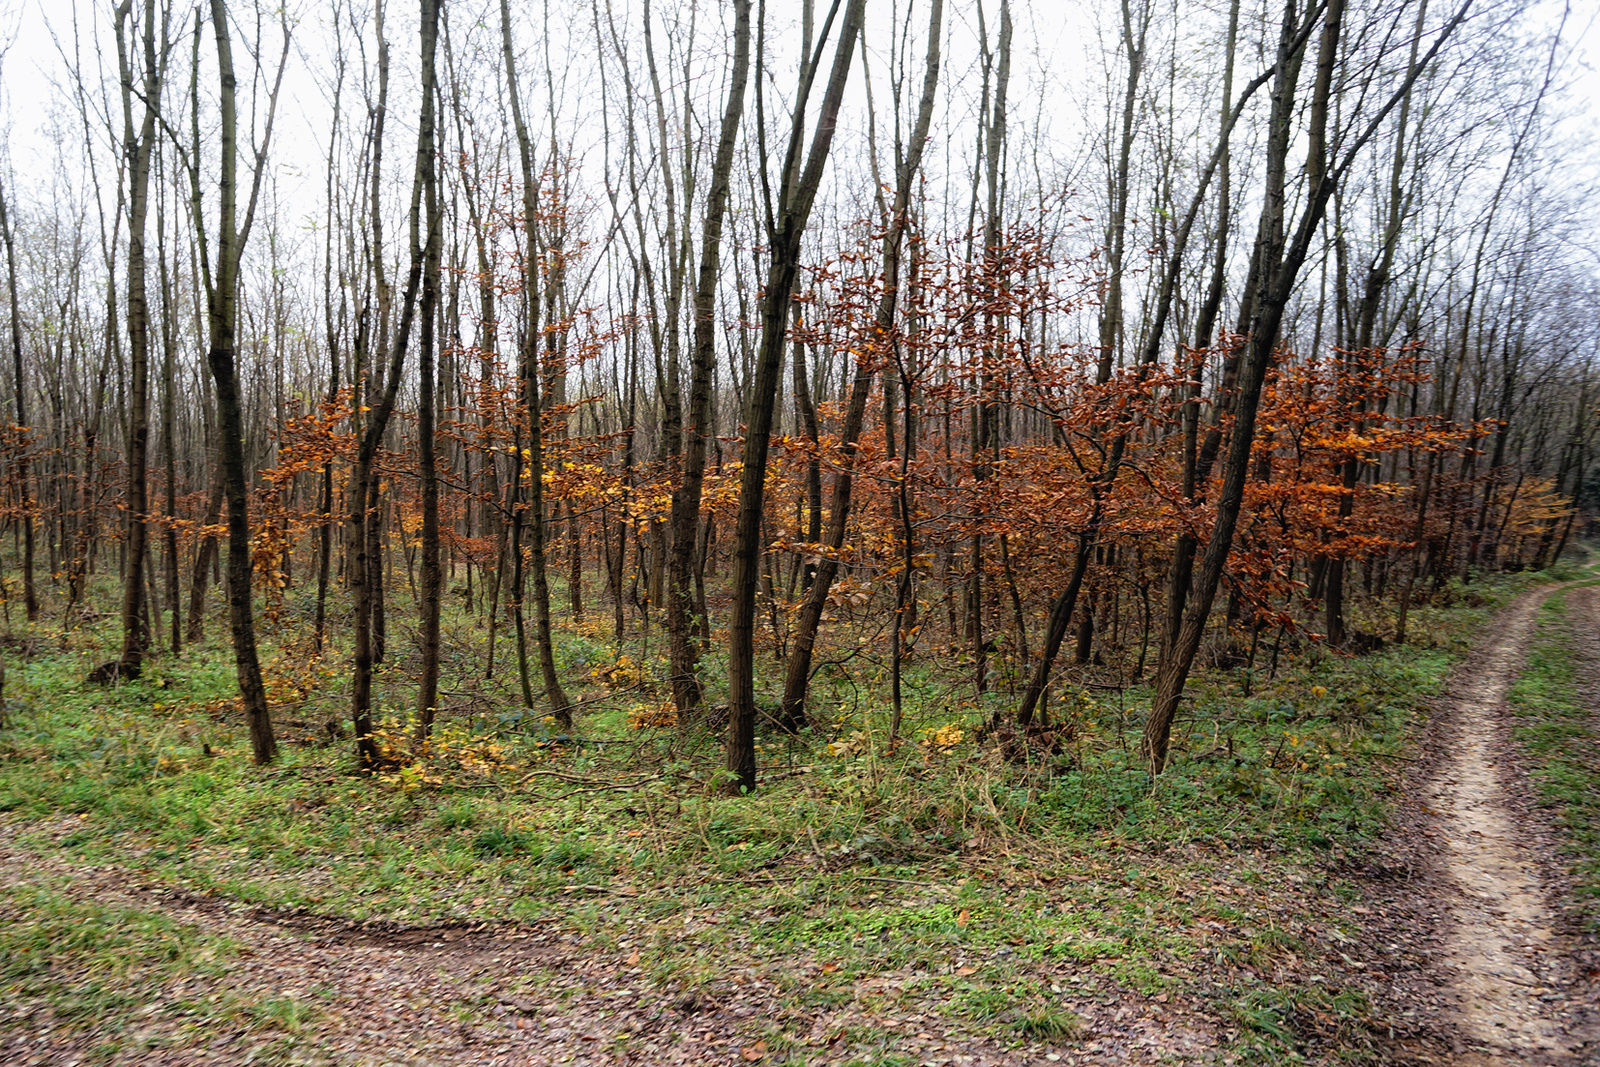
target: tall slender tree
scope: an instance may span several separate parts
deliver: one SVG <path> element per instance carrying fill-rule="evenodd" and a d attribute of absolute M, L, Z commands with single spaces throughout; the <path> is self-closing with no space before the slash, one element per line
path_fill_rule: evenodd
<path fill-rule="evenodd" d="M 129 380 L 127 436 L 126 537 L 122 616 L 123 644 L 117 672 L 123 678 L 139 677 L 148 636 L 145 615 L 145 568 L 149 550 L 148 484 L 150 352 L 151 318 L 146 290 L 147 270 L 146 237 L 153 149 L 169 48 L 164 9 L 158 24 L 155 0 L 145 0 L 137 34 L 142 53 L 142 81 L 136 88 L 132 38 L 134 34 L 132 0 L 124 0 L 117 9 L 117 42 L 123 123 L 123 149 L 127 180 L 128 244 L 126 322 L 129 341 Z M 135 130 L 135 96 L 141 103 L 139 123 Z"/>
<path fill-rule="evenodd" d="M 525 311 L 521 340 L 521 377 L 523 406 L 528 420 L 528 445 L 526 454 L 528 562 L 535 616 L 535 634 L 544 696 L 558 722 L 566 728 L 571 726 L 572 706 L 560 680 L 555 663 L 548 588 L 544 491 L 544 454 L 543 411 L 540 367 L 539 186 L 535 172 L 532 145 L 517 83 L 509 0 L 501 0 L 502 54 L 523 183 L 523 214 L 522 293 Z"/>
<path fill-rule="evenodd" d="M 27 401 L 27 382 L 24 369 L 21 318 L 18 293 L 15 242 L 8 208 L 5 187 L 0 183 L 0 238 L 4 243 L 6 258 L 10 346 L 12 350 L 14 402 L 18 428 L 28 428 Z M 39 608 L 34 565 L 35 533 L 32 491 L 32 466 L 25 450 L 18 458 L 14 473 L 22 516 L 22 575 L 26 616 L 31 621 L 37 619 Z"/>
<path fill-rule="evenodd" d="M 693 299 L 693 323 L 688 418 L 683 437 L 682 476 L 672 496 L 669 559 L 666 596 L 674 698 L 681 721 L 686 723 L 703 698 L 698 673 L 699 648 L 690 624 L 695 607 L 693 583 L 707 455 L 713 417 L 713 382 L 718 328 L 715 317 L 723 225 L 729 197 L 734 156 L 743 110 L 750 54 L 751 0 L 735 0 L 732 60 L 727 95 L 707 197 L 701 241 L 699 269 Z"/>
<path fill-rule="evenodd" d="M 268 98 L 261 140 L 254 148 L 251 183 L 242 221 L 238 214 L 238 114 L 237 91 L 227 0 L 210 0 L 210 15 L 218 68 L 221 128 L 216 229 L 212 239 L 205 232 L 199 164 L 201 149 L 198 121 L 198 96 L 193 85 L 195 117 L 190 171 L 195 229 L 205 283 L 209 340 L 207 357 L 217 396 L 218 444 L 228 516 L 228 597 L 236 671 L 256 763 L 263 764 L 274 760 L 277 749 L 257 652 L 252 595 L 252 563 L 249 506 L 249 475 L 244 452 L 245 425 L 239 382 L 236 338 L 241 260 L 254 220 L 264 176 L 278 99 L 291 43 L 287 11 L 280 11 L 282 50 Z"/>
<path fill-rule="evenodd" d="M 831 27 L 842 3 L 835 0 L 820 34 L 816 52 L 804 59 L 777 196 L 769 200 L 767 222 L 769 260 L 761 307 L 762 334 L 745 407 L 745 429 L 731 587 L 733 603 L 729 634 L 730 703 L 727 746 L 728 790 L 735 797 L 756 788 L 754 657 L 756 590 L 765 548 L 761 534 L 767 465 L 777 389 L 803 237 L 829 155 L 865 9 L 865 0 L 850 0 L 840 23 L 839 38 L 808 153 L 803 142 L 805 108 Z"/>
<path fill-rule="evenodd" d="M 436 393 L 436 329 L 439 312 L 442 224 L 436 145 L 438 79 L 435 59 L 439 30 L 441 0 L 421 0 L 421 107 L 418 131 L 417 165 L 424 194 L 426 223 L 420 308 L 418 428 L 422 518 L 421 557 L 420 638 L 422 657 L 417 710 L 418 740 L 426 740 L 432 727 L 438 701 L 442 578 L 440 551 L 439 483 L 437 468 Z"/>

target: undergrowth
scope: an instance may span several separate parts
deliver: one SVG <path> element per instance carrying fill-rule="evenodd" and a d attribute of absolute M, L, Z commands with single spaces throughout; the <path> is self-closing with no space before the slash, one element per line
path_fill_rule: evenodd
<path fill-rule="evenodd" d="M 1522 675 L 1508 696 L 1515 718 L 1514 736 L 1522 747 L 1542 805 L 1554 812 L 1575 877 L 1575 896 L 1589 928 L 1600 932 L 1600 761 L 1595 758 L 1600 739 L 1596 736 L 1594 714 L 1581 698 L 1573 642 L 1575 635 L 1566 591 L 1552 595 L 1541 608 L 1537 632 Z"/>
<path fill-rule="evenodd" d="M 556 922 L 599 950 L 630 942 L 656 984 L 691 991 L 716 985 L 734 957 L 784 978 L 802 964 L 816 969 L 786 994 L 799 1015 L 842 1003 L 887 1013 L 922 1005 L 982 1034 L 1021 1045 L 1084 1041 L 1086 1005 L 1191 997 L 1222 1026 L 1215 1038 L 1243 1059 L 1267 1064 L 1329 1052 L 1334 1031 L 1345 1056 L 1374 1058 L 1360 1034 L 1365 1006 L 1336 968 L 1309 975 L 1284 961 L 1322 958 L 1318 938 L 1347 939 L 1353 929 L 1336 870 L 1381 830 L 1406 746 L 1454 658 L 1497 605 L 1539 576 L 1517 575 L 1451 588 L 1411 614 L 1412 643 L 1356 658 L 1302 650 L 1247 668 L 1197 673 L 1176 729 L 1170 769 L 1152 782 L 1136 747 L 1150 692 L 1135 681 L 1107 687 L 1069 678 L 1056 684 L 1047 738 L 1008 746 L 980 741 L 981 727 L 1006 694 L 975 698 L 954 669 L 929 653 L 907 672 L 907 729 L 889 744 L 885 667 L 861 653 L 819 659 L 808 731 L 762 734 L 760 791 L 737 801 L 721 797 L 721 750 L 714 730 L 672 723 L 662 640 L 612 643 L 603 618 L 567 625 L 558 650 L 563 669 L 587 686 L 573 731 L 517 707 L 507 671 L 484 683 L 480 632 L 465 616 L 446 620 L 445 690 L 451 702 L 426 746 L 411 738 L 408 663 L 391 663 L 376 679 L 386 772 L 359 776 L 343 722 L 345 669 L 338 649 L 319 659 L 288 627 L 266 638 L 264 651 L 284 756 L 268 769 L 251 766 L 226 654 L 216 643 L 152 661 L 143 679 L 105 690 L 82 680 L 114 635 L 89 629 L 41 634 L 49 650 L 10 667 L 11 726 L 0 735 L 0 805 L 31 847 L 128 867 L 199 892 L 251 903 L 416 924 L 461 920 Z M 861 982 L 886 973 L 907 978 L 865 1000 Z M 860 1055 L 885 1055 L 881 1035 L 861 1037 Z M 799 1039 L 779 1027 L 771 1047 Z"/>

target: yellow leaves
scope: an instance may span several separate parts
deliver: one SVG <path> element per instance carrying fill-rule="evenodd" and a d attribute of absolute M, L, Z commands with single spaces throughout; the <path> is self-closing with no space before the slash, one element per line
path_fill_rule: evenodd
<path fill-rule="evenodd" d="M 959 725 L 953 724 L 946 724 L 936 728 L 928 728 L 923 731 L 922 744 L 931 751 L 946 752 L 962 742 L 965 738 L 965 733 Z"/>
<path fill-rule="evenodd" d="M 870 739 L 866 733 L 858 730 L 854 732 L 847 738 L 829 743 L 828 748 L 828 754 L 841 758 L 846 758 L 863 753 L 870 748 Z"/>
<path fill-rule="evenodd" d="M 591 669 L 588 676 L 591 681 L 604 684 L 614 688 L 645 688 L 651 686 L 654 680 L 653 676 L 644 666 L 637 663 L 627 654 L 623 653 L 609 664 L 601 665 Z"/>
<path fill-rule="evenodd" d="M 1318 442 L 1322 447 L 1334 451 L 1358 454 L 1373 450 L 1379 444 L 1374 436 L 1350 432 L 1330 436 Z"/>
<path fill-rule="evenodd" d="M 677 711 L 674 703 L 669 700 L 655 703 L 637 703 L 630 709 L 628 723 L 629 729 L 638 730 L 654 728 L 671 728 L 677 725 Z"/>
<path fill-rule="evenodd" d="M 1532 534 L 1551 523 L 1564 519 L 1573 513 L 1570 497 L 1557 491 L 1552 478 L 1529 478 L 1518 490 L 1508 503 L 1511 512 L 1509 525 L 1526 534 Z"/>
<path fill-rule="evenodd" d="M 377 776 L 379 781 L 388 786 L 399 789 L 403 793 L 412 793 L 427 787 L 443 784 L 443 779 L 436 775 L 431 775 L 423 767 L 413 764 L 402 768 L 391 774 L 382 774 Z"/>
<path fill-rule="evenodd" d="M 391 773 L 378 775 L 378 782 L 404 792 L 412 792 L 445 785 L 453 781 L 482 779 L 514 767 L 506 747 L 492 737 L 473 733 L 458 723 L 441 722 L 436 724 L 429 740 L 419 746 L 409 730 L 396 726 L 380 726 L 370 734 L 384 762 L 395 768 Z"/>

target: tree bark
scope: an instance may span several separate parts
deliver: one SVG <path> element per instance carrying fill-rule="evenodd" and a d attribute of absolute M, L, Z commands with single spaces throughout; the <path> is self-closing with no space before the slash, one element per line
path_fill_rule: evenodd
<path fill-rule="evenodd" d="M 438 701 L 442 578 L 440 555 L 439 496 L 436 451 L 436 379 L 435 352 L 441 254 L 441 212 L 435 145 L 437 78 L 435 56 L 438 36 L 440 0 L 421 0 L 421 33 L 422 101 L 418 132 L 417 164 L 424 191 L 426 226 L 420 310 L 419 364 L 420 382 L 418 421 L 422 516 L 421 545 L 422 583 L 419 624 L 422 659 L 418 694 L 416 734 L 425 743 L 431 732 Z"/>
<path fill-rule="evenodd" d="M 522 338 L 523 401 L 529 423 L 527 528 L 529 555 L 528 570 L 531 581 L 535 615 L 535 635 L 545 696 L 559 725 L 570 729 L 572 706 L 556 672 L 550 617 L 543 484 L 544 473 L 540 361 L 539 357 L 538 256 L 539 187 L 535 177 L 531 144 L 521 105 L 515 70 L 508 0 L 501 0 L 502 52 L 523 180 L 523 195 L 525 246 L 523 252 L 523 294 L 527 304 L 527 325 Z"/>
<path fill-rule="evenodd" d="M 236 87 L 225 0 L 209 0 L 219 68 L 221 128 L 221 161 L 215 271 L 206 270 L 209 340 L 208 361 L 216 389 L 219 450 L 229 516 L 228 594 L 236 670 L 255 761 L 260 765 L 274 760 L 277 750 L 256 649 L 252 597 L 252 567 L 248 505 L 249 475 L 244 456 L 244 424 L 238 381 L 235 337 L 240 261 L 250 231 L 264 173 L 278 93 L 290 45 L 286 13 L 282 23 L 283 51 L 272 90 L 261 144 L 256 148 L 254 174 L 244 219 L 237 223 L 237 120 Z M 197 232 L 202 230 L 199 174 L 191 170 Z M 199 158 L 198 122 L 196 118 L 194 160 Z M 201 243 L 202 261 L 208 249 Z"/>
<path fill-rule="evenodd" d="M 125 515 L 126 531 L 122 618 L 123 643 L 117 672 L 124 678 L 138 678 L 149 637 L 144 616 L 145 571 L 149 535 L 148 480 L 150 318 L 147 294 L 146 235 L 152 150 L 167 53 L 167 42 L 162 39 L 159 58 L 156 41 L 156 8 L 154 0 L 145 0 L 140 41 L 143 54 L 143 79 L 138 91 L 144 105 L 137 134 L 134 125 L 135 77 L 128 36 L 131 30 L 132 0 L 123 0 L 117 10 L 117 43 L 123 111 L 123 149 L 128 177 L 128 245 L 126 322 L 129 341 L 129 376 Z"/>
<path fill-rule="evenodd" d="M 694 312 L 688 420 L 684 435 L 682 477 L 672 496 L 666 600 L 674 700 L 681 724 L 688 725 L 704 696 L 698 674 L 699 648 L 690 622 L 695 609 L 694 558 L 699 527 L 708 443 L 711 433 L 713 376 L 715 367 L 717 327 L 715 317 L 723 223 L 730 191 L 731 175 L 748 78 L 751 13 L 751 0 L 735 0 L 733 59 L 728 90 L 706 204 L 699 269 L 693 300 Z"/>
<path fill-rule="evenodd" d="M 733 553 L 732 608 L 729 642 L 730 705 L 727 740 L 728 793 L 737 797 L 756 788 L 754 658 L 756 591 L 761 571 L 761 523 L 765 500 L 765 480 L 777 389 L 801 242 L 831 145 L 866 1 L 849 0 L 812 142 L 803 170 L 796 166 L 801 158 L 804 108 L 821 54 L 808 61 L 796 103 L 775 218 L 769 232 L 771 255 L 762 305 L 762 335 L 746 408 L 743 460 Z M 821 35 L 824 42 L 841 0 L 836 0 Z"/>
<path fill-rule="evenodd" d="M 900 265 L 914 182 L 919 172 L 931 122 L 939 75 L 943 1 L 933 0 L 930 10 L 928 51 L 917 118 L 908 145 L 896 145 L 898 165 L 894 198 L 881 248 L 881 272 L 883 291 L 875 311 L 873 343 L 856 358 L 856 370 L 841 436 L 842 461 L 834 481 L 827 538 L 794 626 L 779 720 L 786 728 L 795 729 L 805 720 L 805 707 L 815 643 L 828 596 L 838 569 L 838 556 L 845 540 L 852 499 L 854 463 L 871 384 L 880 362 L 886 367 L 894 362 L 891 349 L 895 346 L 895 317 L 901 281 Z M 815 442 L 815 418 L 812 414 L 810 433 Z"/>

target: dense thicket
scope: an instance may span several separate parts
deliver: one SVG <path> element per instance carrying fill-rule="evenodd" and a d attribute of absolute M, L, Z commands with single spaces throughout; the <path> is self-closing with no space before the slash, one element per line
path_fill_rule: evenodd
<path fill-rule="evenodd" d="M 462 0 L 279 9 L 125 1 L 91 21 L 52 26 L 48 95 L 22 105 L 19 59 L 8 66 L 13 169 L 1 192 L 16 423 L 3 435 L 8 597 L 73 624 L 101 575 L 122 589 L 122 649 L 103 681 L 199 639 L 223 559 L 241 691 L 262 762 L 274 752 L 253 627 L 299 627 L 352 664 L 351 715 L 361 760 L 376 765 L 371 674 L 386 659 L 415 669 L 420 736 L 439 705 L 442 614 L 476 628 L 472 672 L 495 673 L 504 618 L 521 702 L 570 724 L 574 710 L 551 630 L 606 603 L 616 638 L 664 627 L 680 724 L 727 703 L 729 788 L 756 787 L 756 718 L 802 729 L 809 678 L 824 659 L 859 655 L 882 662 L 899 730 L 906 672 L 925 665 L 960 678 L 997 732 L 1049 726 L 1051 681 L 1070 663 L 1118 680 L 1154 677 L 1144 756 L 1159 773 L 1189 670 L 1203 657 L 1271 671 L 1284 648 L 1318 642 L 1349 653 L 1406 637 L 1408 611 L 1476 569 L 1540 566 L 1561 552 L 1597 493 L 1593 376 L 1600 306 L 1581 153 L 1563 122 L 1571 48 L 1560 13 L 1509 5 L 1280 0 L 1217 6 L 1126 0 L 1068 20 L 1006 0 L 782 5 L 595 1 L 542 7 Z"/>

